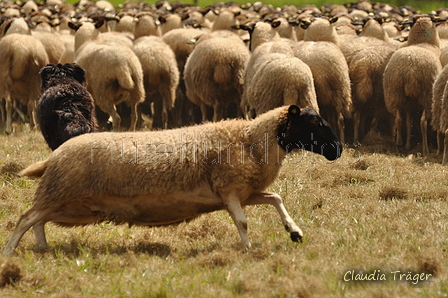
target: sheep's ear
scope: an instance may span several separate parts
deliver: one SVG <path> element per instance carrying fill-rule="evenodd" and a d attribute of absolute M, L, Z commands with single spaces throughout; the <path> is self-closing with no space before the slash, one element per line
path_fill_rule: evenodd
<path fill-rule="evenodd" d="M 98 29 L 102 26 L 103 26 L 105 20 L 102 18 L 98 20 L 95 24 L 95 28 Z"/>
<path fill-rule="evenodd" d="M 280 26 L 281 25 L 281 21 L 277 19 L 278 20 L 275 20 L 271 22 L 271 26 L 272 28 L 276 28 Z"/>
<path fill-rule="evenodd" d="M 310 26 L 311 22 L 310 20 L 302 20 L 300 24 L 300 26 L 302 29 L 306 29 Z"/>
<path fill-rule="evenodd" d="M 84 68 L 83 69 L 80 65 L 76 64 L 72 63 L 73 69 L 74 79 L 76 79 L 80 84 L 84 84 L 86 81 L 86 74 Z"/>
<path fill-rule="evenodd" d="M 338 21 L 338 17 L 331 17 L 329 20 L 330 23 L 332 24 Z"/>
<path fill-rule="evenodd" d="M 76 24 L 72 22 L 68 22 L 68 27 L 76 31 L 79 29 L 80 25 L 78 24 Z"/>
<path fill-rule="evenodd" d="M 295 105 L 291 105 L 288 110 L 288 114 L 289 118 L 298 119 L 300 117 L 301 113 L 300 108 Z"/>
<path fill-rule="evenodd" d="M 158 19 L 159 23 L 159 25 L 162 24 L 166 23 L 166 17 L 162 15 L 159 15 L 157 19 Z M 155 22 L 155 19 L 154 20 Z"/>
<path fill-rule="evenodd" d="M 295 27 L 299 26 L 301 21 L 299 20 L 301 19 L 296 19 L 290 18 L 289 17 L 288 22 L 291 26 Z"/>
<path fill-rule="evenodd" d="M 182 21 L 184 21 L 188 19 L 189 17 L 190 16 L 186 13 L 181 13 L 180 16 Z"/>
<path fill-rule="evenodd" d="M 241 30 L 245 30 L 251 32 L 254 30 L 255 25 L 256 24 L 252 22 L 247 24 L 243 24 L 235 25 L 231 26 L 232 29 Z"/>
<path fill-rule="evenodd" d="M 11 26 L 13 21 L 13 19 L 9 19 L 5 21 L 6 22 L 3 22 L 7 24 L 5 25 L 3 35 L 6 35 L 6 33 Z"/>
<path fill-rule="evenodd" d="M 187 42 L 187 44 L 194 45 L 196 44 L 200 36 L 201 35 L 197 36 L 191 39 Z"/>

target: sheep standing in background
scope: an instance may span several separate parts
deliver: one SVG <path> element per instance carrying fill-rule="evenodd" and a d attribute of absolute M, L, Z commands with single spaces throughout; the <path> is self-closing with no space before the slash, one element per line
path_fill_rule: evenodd
<path fill-rule="evenodd" d="M 42 81 L 42 95 L 38 102 L 38 117 L 41 130 L 44 137 L 51 150 L 57 149 L 61 144 L 70 139 L 81 134 L 95 132 L 97 129 L 97 121 L 95 115 L 95 108 L 93 99 L 87 90 L 86 85 L 86 76 L 83 68 L 74 64 L 60 64 L 56 65 L 50 64 L 41 69 L 40 74 Z"/>
<path fill-rule="evenodd" d="M 447 122 L 444 117 L 448 117 L 448 105 L 445 100 L 448 100 L 448 91 L 445 91 L 447 87 L 448 77 L 448 67 L 443 66 L 442 70 L 435 80 L 432 91 L 432 105 L 431 114 L 432 112 L 431 124 L 432 128 L 436 131 L 437 135 L 437 156 L 443 151 L 443 157 L 442 164 L 446 164 L 448 156 L 447 157 L 448 147 L 448 140 L 446 136 L 448 127 Z M 442 144 L 444 136 L 445 136 L 444 144 Z"/>
<path fill-rule="evenodd" d="M 30 35 L 15 33 L 7 35 L 0 39 L 0 98 L 5 99 L 6 121 L 5 129 L 6 133 L 12 133 L 12 113 L 15 105 L 14 100 L 18 100 L 22 103 L 27 106 L 30 125 L 33 128 L 36 123 L 36 105 L 40 95 L 40 89 L 41 81 L 39 75 L 39 70 L 49 63 L 48 56 L 42 43 Z"/>
<path fill-rule="evenodd" d="M 134 38 L 137 39 L 140 37 L 145 36 L 153 35 L 157 36 L 161 36 L 160 22 L 152 13 L 148 12 L 140 12 L 135 15 L 133 24 L 134 26 L 133 30 Z"/>
<path fill-rule="evenodd" d="M 440 59 L 440 42 L 437 30 L 429 17 L 421 17 L 416 20 L 409 33 L 408 40 L 404 47 L 397 50 L 392 56 L 386 67 L 383 80 L 385 101 L 388 111 L 394 115 L 396 134 L 395 144 L 398 146 L 403 146 L 402 129 L 403 115 L 406 120 L 406 139 L 405 150 L 409 151 L 411 148 L 412 126 L 416 118 L 420 118 L 420 128 L 422 144 L 422 154 L 426 157 L 429 153 L 427 134 L 427 122 L 431 115 L 432 95 L 432 88 L 437 76 L 442 70 Z"/>
<path fill-rule="evenodd" d="M 313 76 L 309 66 L 299 59 L 295 57 L 290 44 L 286 42 L 272 42 L 260 45 L 253 53 L 247 65 L 245 76 L 245 83 L 241 103 L 242 110 L 246 112 L 246 118 L 253 118 L 252 110 L 258 115 L 280 106 L 294 104 L 303 107 L 311 107 L 319 112 L 314 85 Z"/>
<path fill-rule="evenodd" d="M 154 103 L 153 119 L 154 121 L 153 126 L 158 127 L 168 128 L 168 111 L 174 107 L 176 96 L 176 90 L 178 86 L 180 77 L 174 53 L 170 47 L 159 36 L 143 36 L 136 40 L 134 44 L 133 51 L 139 59 L 141 63 L 143 72 L 146 97 L 146 104 Z M 157 121 L 159 116 L 161 116 L 161 121 Z M 157 98 L 153 98 L 156 94 Z"/>
<path fill-rule="evenodd" d="M 365 136 L 371 133 L 391 134 L 391 114 L 387 111 L 384 100 L 383 79 L 384 70 L 392 55 L 398 47 L 391 41 L 383 27 L 375 19 L 369 19 L 364 25 L 359 37 L 355 37 L 345 43 L 345 49 L 350 51 L 345 53 L 349 68 L 349 72 L 352 83 L 353 117 L 354 142 L 357 142 Z"/>
<path fill-rule="evenodd" d="M 337 38 L 333 37 L 338 34 L 327 19 L 317 19 L 309 25 L 305 31 L 318 32 L 317 36 L 313 36 L 305 32 L 306 40 L 297 42 L 293 49 L 295 55 L 309 66 L 313 74 L 314 83 L 320 112 L 329 122 L 333 127 L 337 128 L 341 142 L 345 144 L 345 118 L 351 118 L 352 114 L 351 81 L 350 81 L 348 65 L 342 52 L 336 44 Z M 330 31 L 331 34 L 327 33 L 323 31 Z"/>
<path fill-rule="evenodd" d="M 200 106 L 202 114 L 202 120 L 207 122 L 207 106 L 212 106 L 214 110 L 213 121 L 218 121 L 226 117 L 241 115 L 240 104 L 244 81 L 244 70 L 250 55 L 249 51 L 242 40 L 237 40 L 233 38 L 215 37 L 210 34 L 203 34 L 198 40 L 193 51 L 188 58 L 185 66 L 184 77 L 187 97 L 194 103 Z M 232 103 L 236 104 L 237 115 L 230 115 L 228 112 Z"/>
<path fill-rule="evenodd" d="M 103 111 L 112 117 L 113 129 L 117 131 L 120 129 L 121 117 L 116 109 L 116 105 L 124 102 L 130 106 L 130 130 L 135 130 L 137 122 L 137 105 L 145 100 L 145 93 L 143 81 L 143 73 L 141 63 L 130 47 L 119 43 L 115 43 L 104 40 L 100 32 L 95 28 L 101 25 L 99 24 L 84 23 L 75 34 L 75 62 L 86 70 L 88 86 L 88 90 L 94 99 L 96 105 Z"/>
<path fill-rule="evenodd" d="M 384 98 L 383 77 L 384 71 L 392 55 L 397 50 L 393 44 L 384 42 L 383 44 L 367 47 L 352 55 L 352 59 L 349 65 L 349 73 L 352 84 L 353 118 L 353 142 L 359 142 L 362 138 L 370 133 L 377 133 L 391 135 L 390 118 L 391 114 L 387 111 Z"/>
<path fill-rule="evenodd" d="M 39 40 L 44 46 L 47 52 L 49 59 L 49 63 L 53 64 L 57 64 L 65 50 L 65 46 L 64 41 L 60 38 L 59 34 L 54 32 L 36 31 L 32 31 L 33 37 Z"/>
<path fill-rule="evenodd" d="M 194 218 L 204 213 L 226 209 L 234 221 L 240 235 L 242 246 L 246 249 L 252 247 L 247 232 L 247 221 L 242 207 L 247 205 L 270 204 L 276 207 L 285 228 L 290 234 L 291 239 L 296 242 L 302 239 L 303 233 L 287 212 L 279 194 L 263 192 L 278 176 L 284 157 L 294 149 L 303 149 L 323 155 L 329 160 L 340 158 L 342 147 L 330 126 L 312 109 L 300 109 L 296 106 L 283 106 L 268 112 L 251 121 L 241 120 L 230 120 L 170 130 L 119 134 L 103 133 L 85 134 L 69 140 L 56 150 L 44 161 L 33 164 L 20 173 L 26 176 L 42 177 L 35 194 L 33 207 L 22 216 L 3 251 L 3 256 L 11 256 L 23 235 L 30 227 L 34 228 L 37 245 L 42 248 L 47 247 L 44 225 L 50 221 L 66 226 L 84 225 L 107 221 L 145 226 L 170 225 Z M 166 151 L 160 151 L 161 143 Z"/>
<path fill-rule="evenodd" d="M 169 45 L 175 54 L 177 65 L 179 70 L 180 78 L 177 93 L 175 105 L 172 112 L 174 123 L 177 126 L 189 125 L 193 123 L 198 123 L 201 121 L 201 117 L 199 107 L 187 99 L 185 83 L 183 77 L 184 70 L 187 59 L 195 47 L 188 42 L 199 37 L 200 35 L 206 33 L 202 30 L 190 28 L 180 28 L 171 30 L 162 36 L 163 41 Z"/>

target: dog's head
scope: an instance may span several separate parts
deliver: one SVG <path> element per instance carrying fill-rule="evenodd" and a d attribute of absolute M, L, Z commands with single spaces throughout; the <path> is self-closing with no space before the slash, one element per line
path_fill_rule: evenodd
<path fill-rule="evenodd" d="M 85 86 L 86 84 L 86 74 L 84 69 L 80 66 L 74 63 L 68 63 L 64 64 L 59 64 L 55 65 L 53 64 L 49 64 L 42 68 L 39 73 L 42 81 L 41 87 L 42 91 L 46 90 L 50 86 L 50 82 L 54 80 L 67 79 L 73 79 L 77 81 L 81 84 Z"/>

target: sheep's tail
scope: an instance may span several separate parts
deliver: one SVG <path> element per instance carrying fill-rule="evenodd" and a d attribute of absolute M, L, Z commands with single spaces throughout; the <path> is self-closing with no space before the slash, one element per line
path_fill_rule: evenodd
<path fill-rule="evenodd" d="M 132 76 L 133 72 L 133 70 L 132 69 L 128 67 L 129 68 L 125 71 L 120 72 L 118 76 L 117 74 L 117 79 L 119 84 L 121 88 L 128 91 L 133 89 L 134 87 L 134 81 Z"/>
<path fill-rule="evenodd" d="M 23 170 L 18 173 L 23 176 L 38 178 L 41 177 L 44 173 L 47 167 L 49 159 L 45 159 L 47 160 L 37 162 L 32 164 Z"/>

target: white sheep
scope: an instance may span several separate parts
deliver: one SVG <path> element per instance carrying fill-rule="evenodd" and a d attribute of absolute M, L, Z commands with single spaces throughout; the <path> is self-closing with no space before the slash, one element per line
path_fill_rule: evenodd
<path fill-rule="evenodd" d="M 243 91 L 244 77 L 244 70 L 250 55 L 249 51 L 242 40 L 237 40 L 233 38 L 215 37 L 210 34 L 203 34 L 198 40 L 193 51 L 187 59 L 184 72 L 184 79 L 187 97 L 194 103 L 200 106 L 202 114 L 203 121 L 207 121 L 207 106 L 212 106 L 214 110 L 213 120 L 217 121 L 229 116 L 229 109 L 232 103 L 236 104 L 237 115 L 241 115 L 240 107 L 241 95 Z"/>
<path fill-rule="evenodd" d="M 36 108 L 37 102 L 40 96 L 40 90 L 41 80 L 39 74 L 40 69 L 49 63 L 49 58 L 42 43 L 30 35 L 14 33 L 7 35 L 0 39 L 0 98 L 5 99 L 6 119 L 5 132 L 12 133 L 12 111 L 15 105 L 14 100 L 18 100 L 27 106 L 30 125 L 32 128 L 36 123 Z"/>
<path fill-rule="evenodd" d="M 180 74 L 177 66 L 175 54 L 168 44 L 166 44 L 159 36 L 143 36 L 136 40 L 134 45 L 133 50 L 141 62 L 143 72 L 146 97 L 146 103 L 154 102 L 154 117 L 159 116 L 161 111 L 162 128 L 168 128 L 168 111 L 174 107 L 176 96 L 176 90 L 178 86 Z M 150 98 L 157 94 L 161 97 L 156 99 Z"/>
<path fill-rule="evenodd" d="M 184 28 L 185 27 L 183 21 L 182 16 L 178 14 L 172 13 L 173 14 L 161 15 L 158 18 L 160 22 L 160 32 L 162 36 L 166 33 L 174 29 L 180 28 Z"/>
<path fill-rule="evenodd" d="M 96 105 L 103 111 L 111 116 L 114 130 L 120 130 L 121 118 L 116 109 L 116 105 L 122 102 L 127 103 L 130 107 L 130 130 L 135 130 L 137 122 L 137 105 L 145 100 L 145 93 L 143 81 L 143 73 L 141 63 L 130 47 L 121 45 L 121 42 L 117 43 L 112 43 L 102 39 L 103 34 L 98 31 L 93 24 L 84 23 L 75 34 L 75 58 L 74 62 L 78 64 L 86 70 L 88 86 L 88 90 L 94 99 Z"/>
<path fill-rule="evenodd" d="M 190 43 L 201 35 L 205 33 L 203 30 L 190 28 L 180 28 L 171 30 L 162 36 L 163 41 L 169 45 L 175 54 L 176 60 L 180 75 L 180 79 L 178 87 L 175 105 L 172 111 L 173 117 L 178 126 L 199 122 L 201 117 L 200 112 L 197 111 L 198 117 L 197 121 L 194 119 L 195 111 L 199 109 L 196 105 L 191 102 L 186 96 L 186 91 L 183 76 L 185 65 L 188 57 L 194 49 L 194 45 Z"/>
<path fill-rule="evenodd" d="M 64 41 L 60 38 L 59 34 L 54 32 L 38 31 L 32 31 L 32 35 L 37 39 L 43 44 L 45 48 L 51 64 L 57 64 L 65 50 L 65 46 Z"/>
<path fill-rule="evenodd" d="M 394 115 L 395 119 L 396 135 L 395 143 L 398 147 L 403 145 L 402 132 L 402 120 L 404 115 L 406 122 L 406 139 L 405 150 L 411 150 L 412 125 L 415 120 L 415 114 L 419 114 L 422 145 L 422 153 L 425 157 L 429 154 L 429 150 L 427 136 L 427 121 L 430 117 L 432 101 L 432 88 L 437 76 L 442 70 L 440 59 L 439 37 L 435 26 L 429 17 L 422 17 L 416 20 L 410 31 L 407 42 L 403 47 L 395 51 L 386 67 L 383 80 L 385 101 L 388 111 Z"/>
<path fill-rule="evenodd" d="M 446 164 L 448 156 L 447 154 L 448 150 L 448 138 L 445 136 L 448 128 L 446 119 L 448 111 L 448 105 L 446 102 L 448 99 L 448 91 L 445 91 L 447 87 L 448 77 L 448 67 L 443 66 L 442 70 L 437 77 L 433 85 L 432 94 L 431 120 L 431 124 L 432 128 L 436 131 L 437 135 L 437 155 L 443 151 L 443 157 L 442 164 Z M 443 145 L 442 142 L 444 135 L 445 137 L 445 142 Z"/>
<path fill-rule="evenodd" d="M 377 132 L 388 135 L 391 134 L 390 124 L 391 120 L 391 115 L 387 110 L 385 105 L 383 85 L 383 76 L 385 68 L 396 48 L 393 44 L 384 42 L 384 43 L 364 48 L 357 51 L 351 55 L 352 59 L 349 65 L 349 73 L 351 82 L 353 109 L 353 142 L 359 142 L 361 138 L 371 132 Z"/>
<path fill-rule="evenodd" d="M 260 114 L 282 105 L 293 104 L 303 107 L 311 107 L 319 112 L 314 85 L 312 73 L 309 66 L 294 56 L 290 42 L 269 42 L 258 46 L 252 54 L 246 68 L 244 89 L 241 101 L 241 109 L 246 112 L 246 118 L 253 118 L 252 111 Z"/>
<path fill-rule="evenodd" d="M 44 226 L 49 221 L 68 226 L 92 224 L 104 221 L 133 225 L 152 226 L 170 225 L 194 218 L 204 213 L 227 209 L 238 230 L 244 248 L 250 248 L 251 244 L 247 232 L 247 221 L 242 207 L 249 205 L 270 204 L 276 207 L 285 228 L 293 241 L 302 240 L 303 233 L 287 212 L 278 194 L 264 191 L 278 176 L 283 158 L 294 149 L 299 148 L 320 154 L 333 161 L 341 155 L 342 147 L 330 126 L 312 109 L 300 109 L 295 106 L 285 106 L 270 111 L 253 120 L 231 120 L 162 131 L 127 133 L 101 133 L 85 134 L 69 140 L 52 153 L 46 160 L 34 164 L 22 171 L 21 175 L 41 177 L 32 208 L 22 215 L 3 252 L 3 256 L 11 256 L 25 232 L 33 226 L 37 244 L 41 248 L 47 248 Z"/>
<path fill-rule="evenodd" d="M 320 113 L 327 118 L 330 124 L 337 128 L 341 142 L 345 144 L 345 118 L 351 118 L 352 105 L 351 88 L 348 65 L 342 52 L 336 44 L 337 40 L 334 36 L 337 35 L 335 29 L 331 27 L 329 20 L 321 19 L 317 19 L 310 24 L 306 31 L 316 32 L 316 28 L 322 28 L 323 31 L 330 31 L 332 34 L 323 34 L 318 30 L 317 36 L 308 36 L 306 39 L 311 41 L 299 41 L 293 48 L 295 56 L 299 58 L 309 66 L 312 71 Z M 320 41 L 316 40 L 319 36 L 323 39 Z"/>
<path fill-rule="evenodd" d="M 148 12 L 139 12 L 134 18 L 134 29 L 133 27 L 134 38 L 137 39 L 142 36 L 146 36 L 150 35 L 161 36 L 160 22 L 152 13 Z"/>

